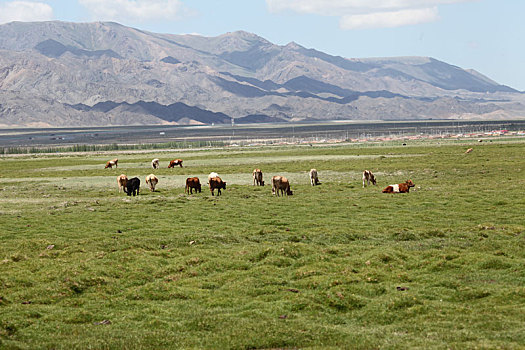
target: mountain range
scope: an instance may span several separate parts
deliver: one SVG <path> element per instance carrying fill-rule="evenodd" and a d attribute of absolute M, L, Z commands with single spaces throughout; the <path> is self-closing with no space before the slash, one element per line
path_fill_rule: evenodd
<path fill-rule="evenodd" d="M 429 57 L 345 58 L 306 48 L 293 42 L 281 47 L 251 33 L 239 31 L 212 37 L 152 33 L 111 22 L 79 23 L 52 21 L 31 23 L 16 22 L 0 25 L 0 126 L 81 126 L 179 124 L 250 123 L 331 120 L 401 120 L 467 118 L 492 119 L 520 119 L 525 117 L 525 94 L 510 87 L 499 84 L 478 72 L 461 68 Z"/>

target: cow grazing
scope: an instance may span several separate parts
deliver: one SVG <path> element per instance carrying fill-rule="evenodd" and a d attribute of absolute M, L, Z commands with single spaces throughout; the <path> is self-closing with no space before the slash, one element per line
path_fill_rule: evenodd
<path fill-rule="evenodd" d="M 217 189 L 218 189 L 218 195 L 221 195 L 221 189 L 226 189 L 226 182 L 222 181 L 222 179 L 221 178 L 217 176 L 218 177 L 213 177 L 209 179 L 209 186 L 212 196 L 214 195 L 214 190 Z"/>
<path fill-rule="evenodd" d="M 153 169 L 157 169 L 160 168 L 159 159 L 154 159 L 151 161 L 151 165 Z"/>
<path fill-rule="evenodd" d="M 473 150 L 473 148 L 470 148 L 466 150 L 465 153 L 467 154 L 472 152 Z"/>
<path fill-rule="evenodd" d="M 152 192 L 155 191 L 155 188 L 158 182 L 158 178 L 153 174 L 151 174 L 146 177 L 146 184 L 149 185 L 150 189 Z"/>
<path fill-rule="evenodd" d="M 311 183 L 312 186 L 319 185 L 320 183 L 318 178 L 318 174 L 316 169 L 311 169 L 309 173 L 309 175 Z"/>
<path fill-rule="evenodd" d="M 280 191 L 283 197 L 285 192 L 288 195 L 293 195 L 293 193 L 290 189 L 290 185 L 287 178 L 283 176 L 273 176 L 272 179 L 272 194 L 279 196 L 279 191 Z"/>
<path fill-rule="evenodd" d="M 369 186 L 371 181 L 373 185 L 376 185 L 376 180 L 374 175 L 371 171 L 367 170 L 364 170 L 366 171 L 363 171 L 362 179 L 363 189 L 365 186 L 365 181 L 367 184 L 367 186 Z"/>
<path fill-rule="evenodd" d="M 253 172 L 253 185 L 262 186 L 264 186 L 263 175 L 262 171 L 259 169 L 254 169 Z"/>
<path fill-rule="evenodd" d="M 119 190 L 119 193 L 124 189 L 128 180 L 127 176 L 125 174 L 121 174 L 121 175 L 117 177 L 117 182 Z"/>
<path fill-rule="evenodd" d="M 201 193 L 201 185 L 200 181 L 198 177 L 190 177 L 192 178 L 187 178 L 186 182 L 185 193 L 191 194 L 193 193 L 193 189 L 195 189 L 195 191 Z"/>
<path fill-rule="evenodd" d="M 124 190 L 127 194 L 129 196 L 134 195 L 132 196 L 139 195 L 140 183 L 140 179 L 136 177 L 135 177 L 128 180 L 125 187 L 124 186 Z"/>
<path fill-rule="evenodd" d="M 413 182 L 409 179 L 404 183 L 392 185 L 390 185 L 383 189 L 382 193 L 408 193 L 410 188 L 415 186 Z"/>
<path fill-rule="evenodd" d="M 173 159 L 175 160 L 171 160 L 168 166 L 168 168 L 173 168 L 178 165 L 181 167 L 183 167 L 182 164 L 183 161 L 180 159 Z"/>
<path fill-rule="evenodd" d="M 105 168 L 112 168 L 114 165 L 117 169 L 118 167 L 118 159 L 116 158 L 111 160 L 107 162 L 106 163 Z"/>
<path fill-rule="evenodd" d="M 215 172 L 211 172 L 208 176 L 208 185 L 209 183 L 211 178 L 218 177 L 220 176 Z"/>

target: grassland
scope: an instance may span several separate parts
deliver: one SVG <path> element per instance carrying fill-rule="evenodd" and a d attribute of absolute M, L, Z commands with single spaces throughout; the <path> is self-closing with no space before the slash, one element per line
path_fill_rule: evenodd
<path fill-rule="evenodd" d="M 525 142 L 475 144 L 472 154 L 463 154 L 468 145 L 425 144 L 405 147 L 269 147 L 253 149 L 191 151 L 172 153 L 105 153 L 0 157 L 0 349 L 141 349 L 186 348 L 227 349 L 292 348 L 335 349 L 405 348 L 444 349 L 484 348 L 525 349 Z M 184 194 L 183 183 L 187 176 L 200 176 L 202 182 L 210 171 L 217 171 L 228 184 L 221 197 L 212 197 L 208 190 L 189 196 Z M 290 179 L 294 196 L 278 198 L 271 195 L 270 187 L 252 187 L 251 170 L 261 167 L 268 183 L 271 175 L 283 174 Z M 117 192 L 116 175 L 139 176 L 143 183 L 139 197 L 128 197 Z M 382 187 L 409 178 L 417 184 L 410 194 L 381 194 Z M 160 158 L 162 168 L 153 172 L 160 178 L 157 192 L 148 192 L 143 177 L 152 172 L 149 163 L 154 156 Z M 360 172 L 365 168 L 376 172 L 379 186 L 361 188 Z M 323 185 L 311 187 L 306 173 L 315 166 Z M 168 159 L 184 158 L 184 168 L 166 169 Z M 106 160 L 119 157 L 119 169 L 102 169 Z"/>

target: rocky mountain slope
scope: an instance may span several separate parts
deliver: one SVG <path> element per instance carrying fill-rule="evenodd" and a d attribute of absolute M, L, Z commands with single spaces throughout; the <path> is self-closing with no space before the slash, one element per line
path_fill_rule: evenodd
<path fill-rule="evenodd" d="M 445 118 L 525 118 L 525 100 L 523 94 L 509 87 L 498 84 L 478 72 L 464 69 L 427 57 L 413 57 L 348 59 L 330 55 L 292 43 L 285 46 L 276 45 L 256 35 L 240 31 L 213 37 L 151 33 L 113 23 L 15 22 L 0 25 L 0 126 L 71 126 L 163 124 L 193 124 L 230 123 L 233 117 L 237 123 L 335 119 L 382 120 Z"/>

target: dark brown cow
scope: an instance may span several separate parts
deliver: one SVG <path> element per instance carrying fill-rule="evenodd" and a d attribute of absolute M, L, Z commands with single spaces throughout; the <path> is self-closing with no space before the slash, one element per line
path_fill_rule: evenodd
<path fill-rule="evenodd" d="M 105 168 L 112 168 L 114 165 L 117 169 L 118 167 L 118 159 L 116 158 L 111 160 L 106 163 Z"/>
<path fill-rule="evenodd" d="M 263 175 L 262 171 L 259 169 L 254 169 L 253 172 L 253 185 L 262 186 L 264 186 Z"/>
<path fill-rule="evenodd" d="M 128 196 L 134 195 L 139 195 L 140 185 L 140 179 L 136 177 L 135 177 L 128 180 L 125 187 L 124 188 L 124 192 L 126 192 Z"/>
<path fill-rule="evenodd" d="M 376 180 L 374 175 L 371 171 L 367 170 L 366 170 L 364 171 L 363 172 L 362 179 L 363 189 L 365 186 L 365 182 L 369 185 L 371 181 L 373 185 L 376 185 Z"/>
<path fill-rule="evenodd" d="M 183 167 L 182 164 L 183 160 L 179 159 L 173 159 L 175 160 L 171 160 L 168 166 L 168 168 L 173 168 L 178 165 L 181 167 Z"/>
<path fill-rule="evenodd" d="M 186 182 L 185 193 L 192 194 L 194 189 L 200 193 L 201 193 L 201 186 L 200 181 L 198 177 L 190 177 L 192 178 L 187 178 Z"/>
<path fill-rule="evenodd" d="M 293 195 L 293 191 L 291 191 L 290 186 L 290 185 L 287 178 L 283 176 L 273 176 L 272 179 L 272 194 L 279 196 L 279 191 L 281 191 L 281 195 L 285 196 L 284 195 L 285 192 L 288 195 Z"/>
<path fill-rule="evenodd" d="M 209 179 L 209 186 L 212 196 L 214 195 L 214 190 L 217 189 L 218 189 L 218 195 L 221 195 L 221 189 L 226 189 L 226 182 L 222 181 L 223 180 L 219 177 L 213 177 Z"/>
<path fill-rule="evenodd" d="M 410 188 L 415 186 L 413 182 L 409 179 L 404 183 L 392 185 L 387 186 L 382 192 L 385 193 L 408 193 Z"/>

